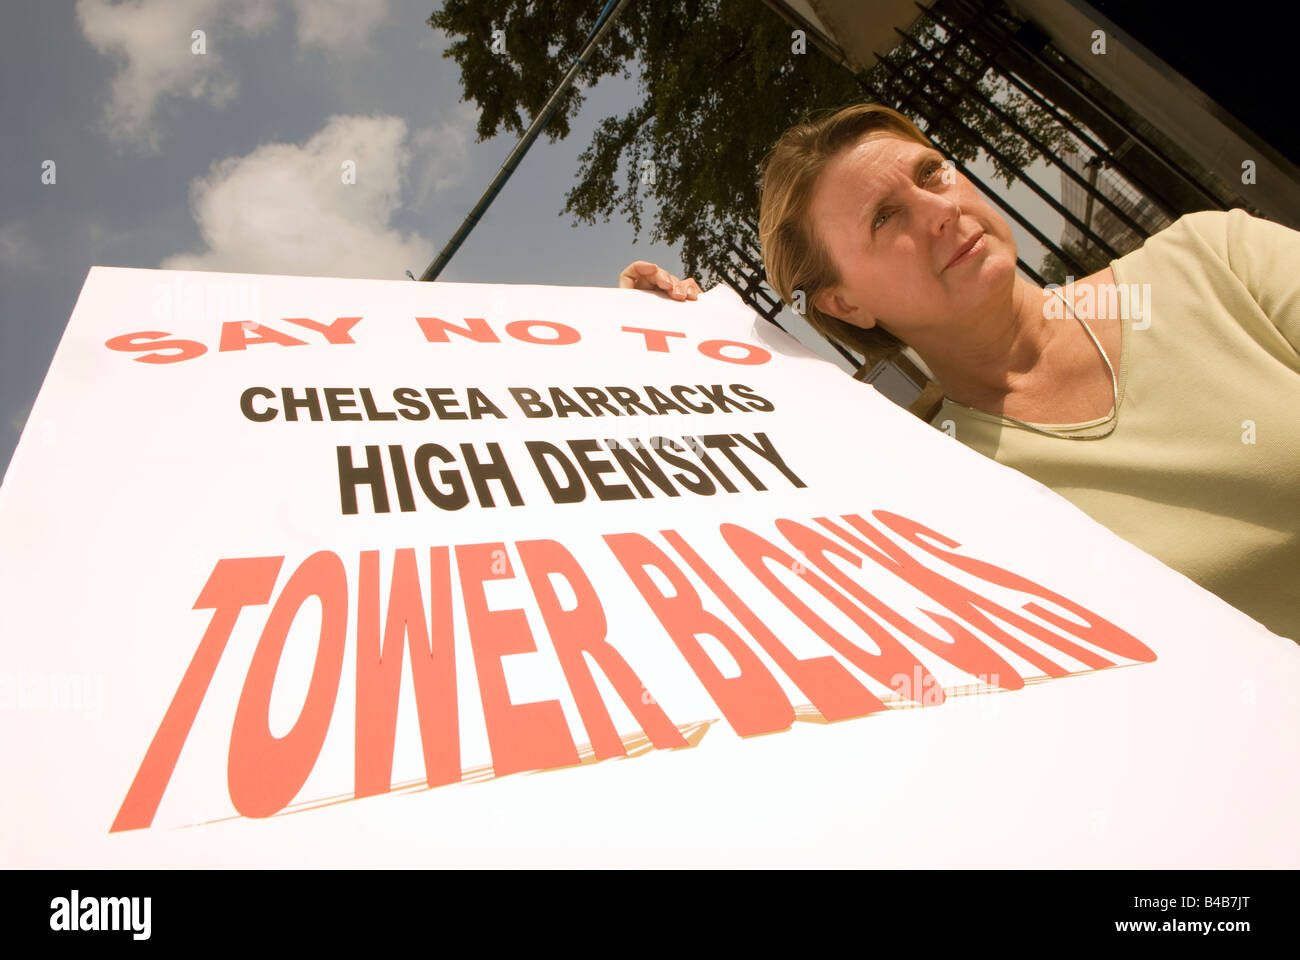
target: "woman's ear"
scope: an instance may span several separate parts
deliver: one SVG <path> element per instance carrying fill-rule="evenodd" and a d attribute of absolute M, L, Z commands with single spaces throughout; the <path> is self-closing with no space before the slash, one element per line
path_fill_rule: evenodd
<path fill-rule="evenodd" d="M 821 312 L 837 318 L 844 322 L 864 329 L 868 329 L 876 325 L 876 319 L 867 315 L 864 311 L 855 304 L 845 300 L 843 296 L 832 290 L 821 292 L 814 300 L 814 306 Z"/>

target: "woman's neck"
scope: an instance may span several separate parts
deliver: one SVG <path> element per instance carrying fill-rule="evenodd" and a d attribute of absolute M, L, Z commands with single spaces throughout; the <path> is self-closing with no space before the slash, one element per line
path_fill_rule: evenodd
<path fill-rule="evenodd" d="M 997 302 L 981 314 L 967 315 L 958 323 L 936 331 L 929 337 L 918 336 L 911 345 L 925 362 L 949 399 L 979 409 L 1001 406 L 1007 398 L 1026 387 L 1040 365 L 1055 330 L 1042 308 L 1043 289 L 1017 276 L 1008 297 Z"/>
<path fill-rule="evenodd" d="M 1091 383 L 1103 367 L 1095 345 L 1055 295 L 1018 275 L 1008 296 L 983 313 L 966 317 L 955 327 L 937 332 L 932 341 L 912 343 L 950 400 L 977 409 L 1001 414 L 1009 407 L 1042 406 L 1076 384 Z M 1111 281 L 1110 267 L 1074 283 L 1075 290 Z"/>

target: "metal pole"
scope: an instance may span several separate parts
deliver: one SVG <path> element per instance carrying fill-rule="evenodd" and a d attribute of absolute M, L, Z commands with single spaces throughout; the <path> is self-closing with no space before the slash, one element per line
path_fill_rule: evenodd
<path fill-rule="evenodd" d="M 1094 197 L 1097 193 L 1096 183 L 1100 164 L 1100 157 L 1094 155 L 1087 163 L 1089 170 L 1088 180 L 1090 189 L 1087 196 L 1085 208 L 1085 221 L 1090 230 L 1092 225 L 1094 206 Z M 1140 236 L 1145 231 L 1139 231 Z M 1085 250 L 1088 248 L 1085 240 Z"/>
<path fill-rule="evenodd" d="M 630 0 L 618 0 L 617 6 L 601 24 L 579 56 L 575 58 L 569 70 L 497 173 L 488 187 L 447 244 L 420 277 L 421 282 L 435 280 L 469 234 L 545 126 L 564 93 L 573 83 L 588 57 L 606 34 Z"/>

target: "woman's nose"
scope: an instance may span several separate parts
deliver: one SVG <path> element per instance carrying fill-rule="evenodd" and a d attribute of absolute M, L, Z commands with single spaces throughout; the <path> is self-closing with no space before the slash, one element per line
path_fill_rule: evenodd
<path fill-rule="evenodd" d="M 961 215 L 961 210 L 956 200 L 949 196 L 944 196 L 928 193 L 930 200 L 930 208 L 928 212 L 930 230 L 936 235 L 942 235 L 953 230 Z"/>

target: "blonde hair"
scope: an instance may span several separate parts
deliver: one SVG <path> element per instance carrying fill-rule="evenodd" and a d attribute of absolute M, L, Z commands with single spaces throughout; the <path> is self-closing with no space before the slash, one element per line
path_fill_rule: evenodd
<path fill-rule="evenodd" d="M 841 282 L 838 270 L 810 220 L 809 210 L 815 185 L 829 161 L 844 150 L 855 146 L 865 135 L 879 131 L 933 147 L 926 135 L 903 114 L 877 103 L 853 104 L 789 128 L 776 142 L 763 161 L 760 191 L 759 239 L 767 280 L 784 302 L 793 307 L 795 291 L 803 292 L 803 315 L 810 325 L 823 335 L 866 355 L 867 365 L 896 354 L 904 343 L 878 325 L 864 329 L 818 310 L 812 302 L 821 293 Z"/>

